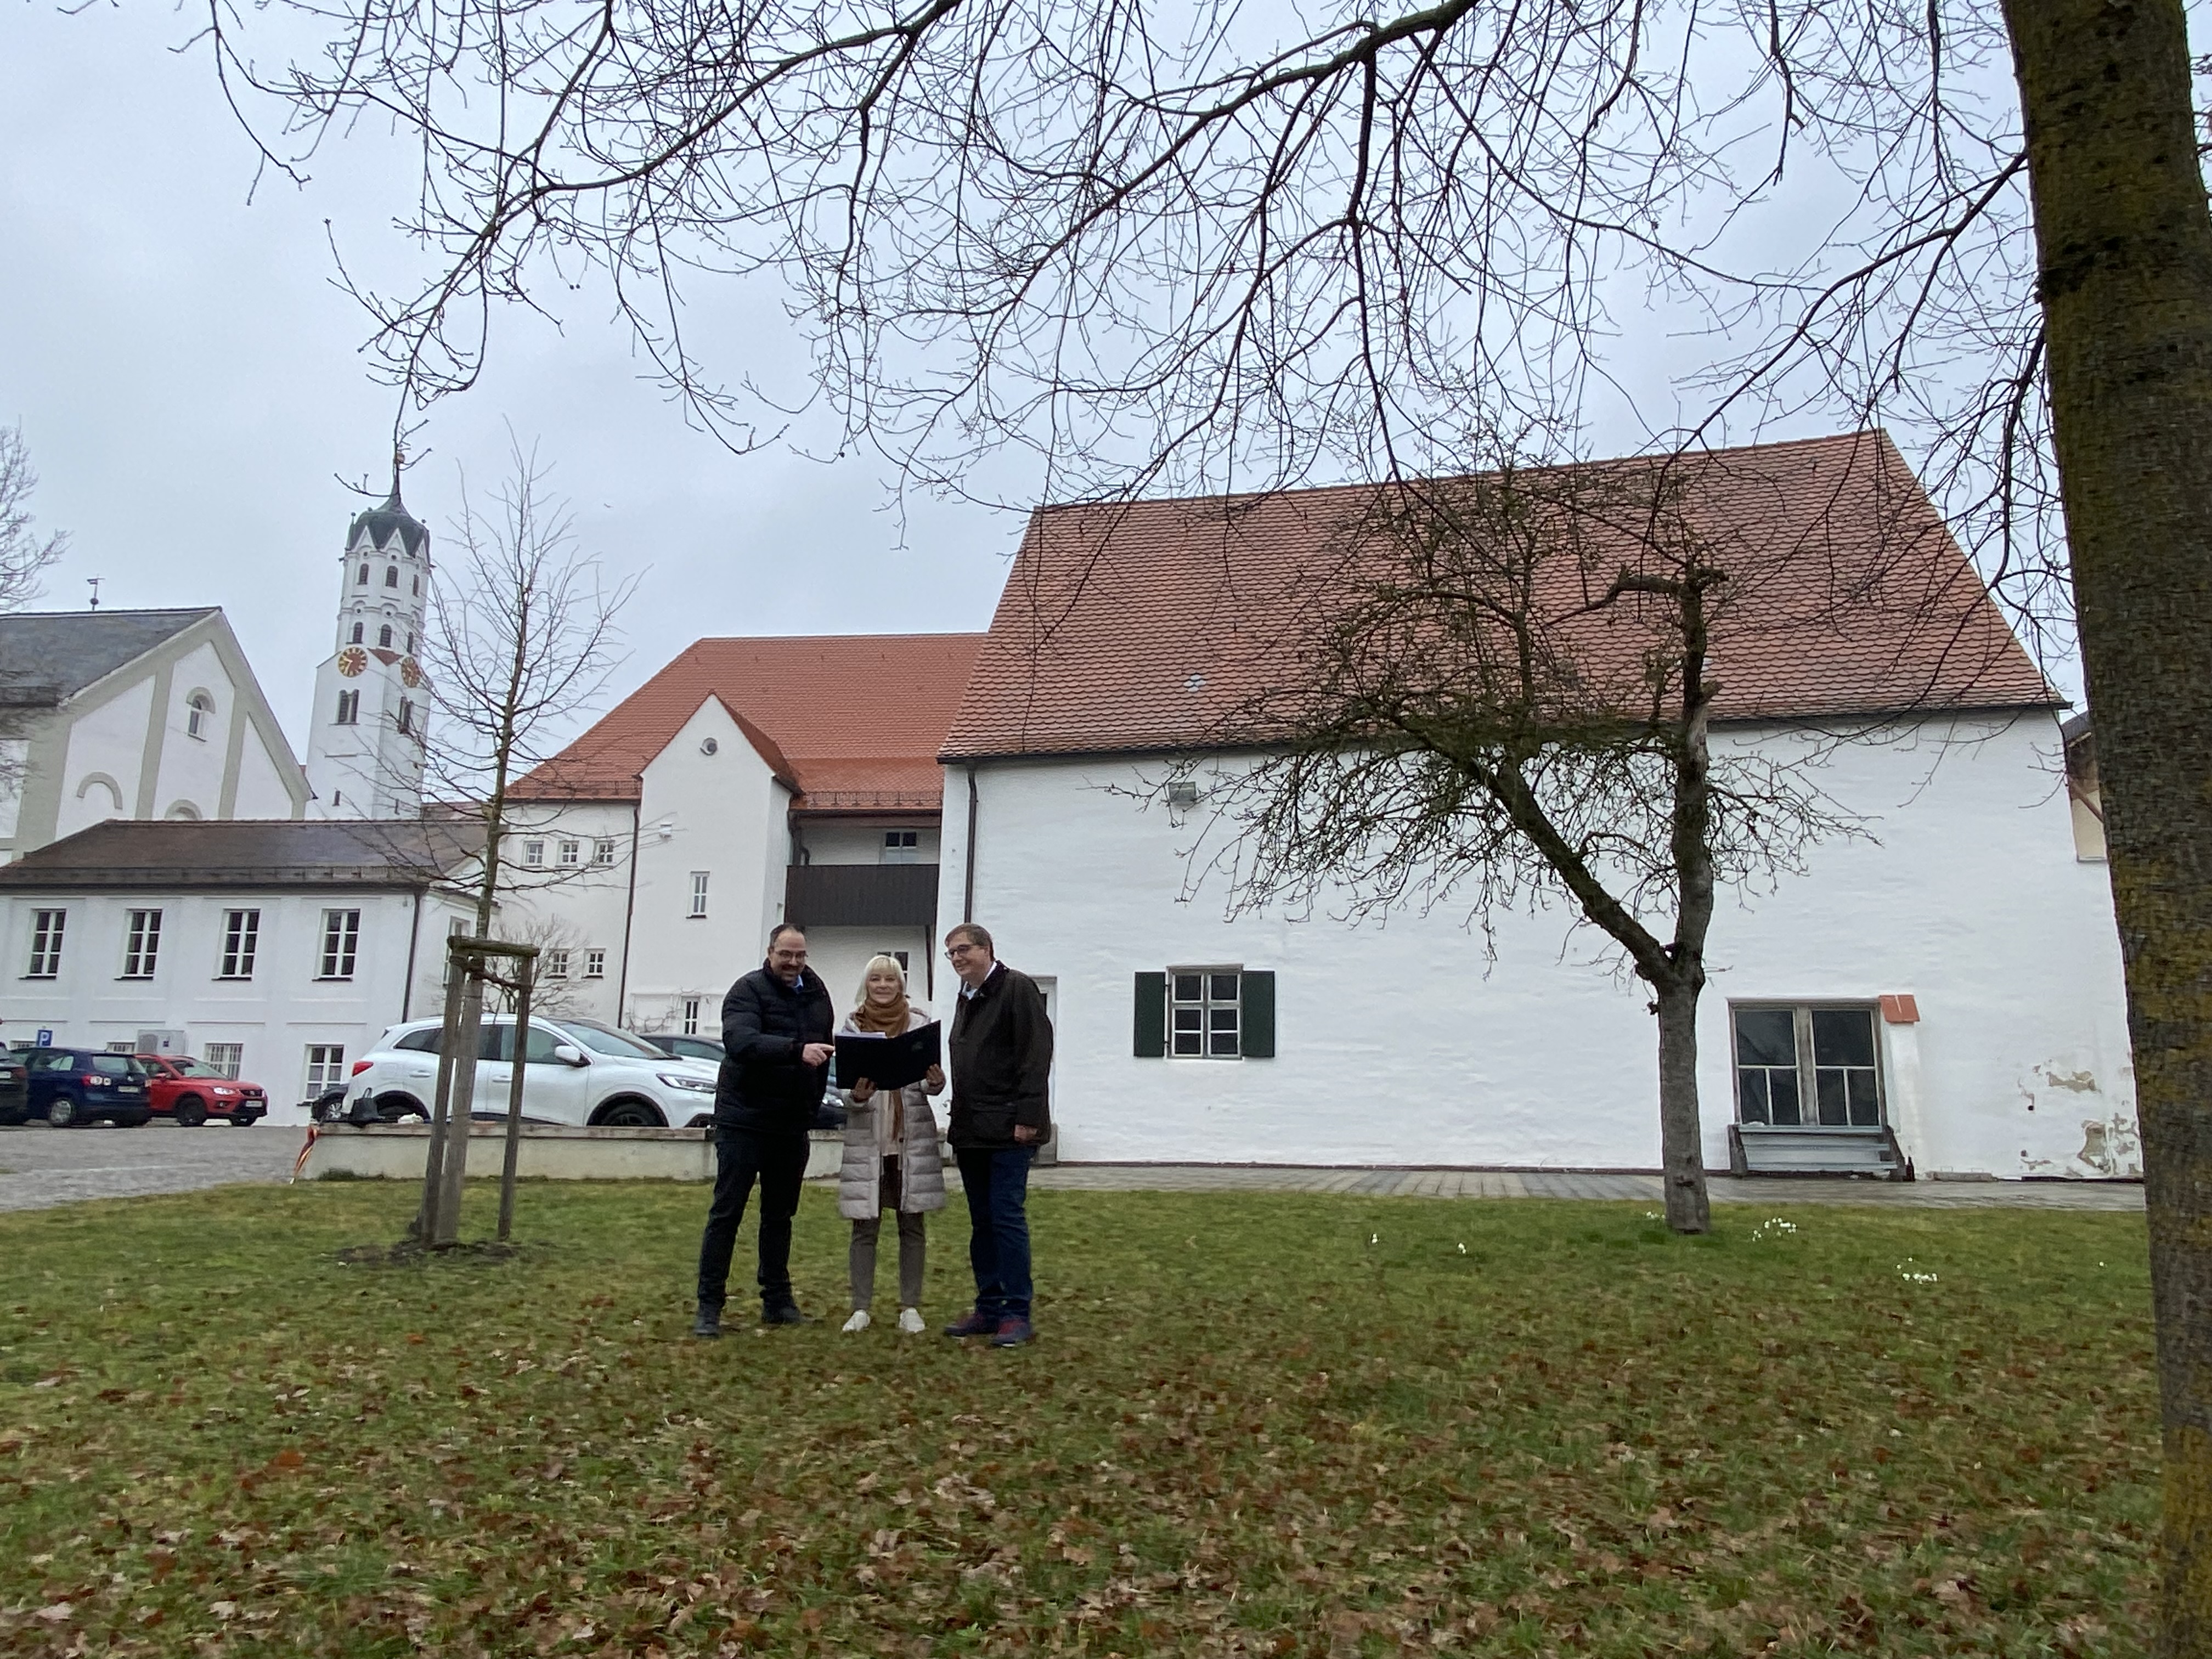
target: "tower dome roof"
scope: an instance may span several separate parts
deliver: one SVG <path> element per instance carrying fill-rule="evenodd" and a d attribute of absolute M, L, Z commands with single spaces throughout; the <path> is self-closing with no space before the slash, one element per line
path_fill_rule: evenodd
<path fill-rule="evenodd" d="M 396 475 L 391 492 L 384 503 L 356 515 L 348 532 L 347 545 L 349 550 L 356 545 L 365 532 L 376 548 L 384 549 L 396 535 L 402 542 L 405 550 L 410 555 L 418 552 L 428 540 L 428 530 L 407 510 L 402 501 Z"/>

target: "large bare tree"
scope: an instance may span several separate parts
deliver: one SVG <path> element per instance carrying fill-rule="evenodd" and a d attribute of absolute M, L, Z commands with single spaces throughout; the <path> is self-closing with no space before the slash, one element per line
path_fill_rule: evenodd
<path fill-rule="evenodd" d="M 1332 900 L 1352 916 L 1410 906 L 1462 908 L 1487 933 L 1501 915 L 1561 902 L 1648 986 L 1657 1028 L 1658 1096 L 1666 1218 L 1678 1233 L 1709 1231 L 1698 1079 L 1697 1017 L 1717 895 L 1796 868 L 1813 840 L 1853 832 L 1856 820 L 1821 793 L 1809 764 L 1822 738 L 1793 751 L 1712 741 L 1714 627 L 1734 610 L 1731 593 L 1805 575 L 1770 548 L 1758 557 L 1694 524 L 1668 467 L 1523 468 L 1508 458 L 1492 472 L 1384 487 L 1338 532 L 1341 544 L 1278 651 L 1288 661 L 1271 684 L 1231 714 L 1219 737 L 1252 747 L 1253 759 L 1223 768 L 1209 794 L 1230 842 L 1193 862 L 1227 874 L 1236 908 Z"/>
<path fill-rule="evenodd" d="M 2164 1650 L 2212 1654 L 2212 815 L 2189 765 L 2212 728 L 2212 248 L 2181 0 L 1881 0 L 1849 9 L 1805 0 L 1595 0 L 1590 5 L 1501 7 L 1455 0 L 1377 16 L 1346 5 L 1268 15 L 1204 2 L 1161 11 L 1059 0 L 773 0 L 738 10 L 634 0 L 581 12 L 544 0 L 297 0 L 328 23 L 329 54 L 285 73 L 256 74 L 233 10 L 213 0 L 209 32 L 226 76 L 276 92 L 301 125 L 267 139 L 279 165 L 370 111 L 420 137 L 422 234 L 439 258 L 422 288 L 376 304 L 387 366 L 418 396 L 470 383 L 498 302 L 550 303 L 576 261 L 597 264 L 664 373 L 709 420 L 743 413 L 685 334 L 684 300 L 701 279 L 771 269 L 796 283 L 817 323 L 822 370 L 850 420 L 926 477 L 956 483 L 975 453 L 1027 441 L 1050 459 L 1046 495 L 1134 489 L 1161 476 L 1262 483 L 1453 471 L 1462 434 L 1532 417 L 1605 418 L 1680 447 L 1784 416 L 1898 425 L 1991 578 L 2063 646 L 2075 622 L 2095 711 L 2144 1129 L 2168 1477 Z M 1626 387 L 1622 338 L 1687 322 L 1711 336 L 1656 387 Z"/>
<path fill-rule="evenodd" d="M 0 428 L 0 611 L 14 610 L 39 596 L 42 574 L 62 556 L 68 543 L 65 532 L 37 532 L 29 502 L 38 481 L 19 427 Z M 15 739 L 19 734 L 9 706 L 20 696 L 21 676 L 40 665 L 0 662 L 0 795 L 21 787 L 23 769 Z"/>

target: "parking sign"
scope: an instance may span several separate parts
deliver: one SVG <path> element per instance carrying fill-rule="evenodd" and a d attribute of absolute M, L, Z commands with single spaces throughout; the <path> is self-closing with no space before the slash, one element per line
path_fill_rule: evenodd
<path fill-rule="evenodd" d="M 37 1046 L 43 1048 L 51 1047 L 53 1041 L 53 1031 L 47 1028 L 41 1028 L 37 1031 L 36 1037 Z"/>

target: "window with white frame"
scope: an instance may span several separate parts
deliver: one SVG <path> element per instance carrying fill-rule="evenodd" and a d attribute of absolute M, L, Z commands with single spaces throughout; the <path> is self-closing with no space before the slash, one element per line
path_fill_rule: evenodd
<path fill-rule="evenodd" d="M 570 952 L 567 948 L 552 947 L 545 950 L 543 958 L 544 978 L 563 980 L 568 976 Z"/>
<path fill-rule="evenodd" d="M 186 732 L 188 737 L 204 741 L 216 708 L 212 697 L 205 691 L 194 691 L 187 699 L 186 716 Z"/>
<path fill-rule="evenodd" d="M 544 867 L 545 854 L 545 842 L 541 839 L 531 839 L 525 842 L 523 850 L 523 862 L 526 866 L 534 868 Z"/>
<path fill-rule="evenodd" d="M 343 1045 L 327 1044 L 310 1044 L 306 1047 L 305 1092 L 311 1097 L 343 1083 L 345 1077 L 345 1050 Z"/>
<path fill-rule="evenodd" d="M 881 862 L 887 864 L 909 864 L 921 862 L 918 830 L 909 829 L 884 830 Z"/>
<path fill-rule="evenodd" d="M 358 946 L 362 912 L 357 908 L 335 909 L 323 911 L 323 931 L 317 978 L 324 980 L 347 980 L 354 977 Z"/>
<path fill-rule="evenodd" d="M 211 1042 L 204 1045 L 202 1056 L 204 1065 L 225 1077 L 234 1079 L 239 1079 L 242 1069 L 243 1044 L 232 1042 Z"/>
<path fill-rule="evenodd" d="M 557 860 L 560 866 L 565 868 L 575 868 L 580 864 L 580 842 L 574 840 L 562 840 L 558 844 Z"/>
<path fill-rule="evenodd" d="M 33 913 L 30 956 L 25 977 L 36 979 L 56 978 L 59 973 L 67 913 L 65 909 L 40 909 Z"/>
<path fill-rule="evenodd" d="M 224 914 L 223 942 L 217 977 L 228 980 L 251 980 L 255 969 L 261 914 L 258 909 L 228 909 Z"/>
<path fill-rule="evenodd" d="M 611 866 L 616 860 L 616 842 L 612 837 L 599 837 L 594 840 L 592 863 L 596 866 Z"/>
<path fill-rule="evenodd" d="M 1238 1058 L 1240 1054 L 1241 1014 L 1240 972 L 1230 968 L 1182 968 L 1169 970 L 1170 1012 L 1170 1054 L 1178 1057 L 1216 1059 Z"/>
<path fill-rule="evenodd" d="M 1733 1006 L 1739 1122 L 1748 1127 L 1875 1130 L 1883 1121 L 1875 1006 L 1855 1005 L 1743 1005 Z"/>
<path fill-rule="evenodd" d="M 160 945 L 162 914 L 159 908 L 129 910 L 127 915 L 125 950 L 120 978 L 127 979 L 152 979 L 155 973 Z"/>
<path fill-rule="evenodd" d="M 695 996 L 683 999 L 681 1033 L 686 1036 L 696 1036 L 699 1032 L 703 999 Z"/>
<path fill-rule="evenodd" d="M 604 978 L 606 954 L 604 949 L 586 949 L 584 953 L 583 977 L 589 979 Z"/>
<path fill-rule="evenodd" d="M 695 871 L 690 873 L 690 894 L 689 916 L 693 919 L 705 918 L 708 914 L 708 899 L 709 872 Z"/>
<path fill-rule="evenodd" d="M 447 939 L 451 939 L 469 933 L 471 927 L 470 920 L 461 917 L 448 917 Z M 449 949 L 446 953 L 441 977 L 441 987 L 450 984 L 453 967 L 453 957 Z"/>

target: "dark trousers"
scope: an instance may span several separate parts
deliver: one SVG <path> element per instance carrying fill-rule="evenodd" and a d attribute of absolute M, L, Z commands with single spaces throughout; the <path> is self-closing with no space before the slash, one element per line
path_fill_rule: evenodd
<path fill-rule="evenodd" d="M 1030 1317 L 1032 1296 L 1030 1243 L 1025 1209 L 1026 1184 L 1035 1150 L 1025 1146 L 999 1150 L 960 1150 L 956 1152 L 971 1220 L 970 1257 L 976 1288 L 975 1310 L 987 1317 Z"/>
<path fill-rule="evenodd" d="M 774 1310 L 793 1303 L 789 1271 L 790 1235 L 810 1151 L 805 1131 L 761 1132 L 717 1126 L 715 1132 L 717 1172 L 712 1202 L 701 1247 L 697 1288 L 698 1302 L 717 1307 L 723 1304 L 737 1233 L 756 1179 L 761 1188 L 757 1281 L 764 1310 Z"/>

